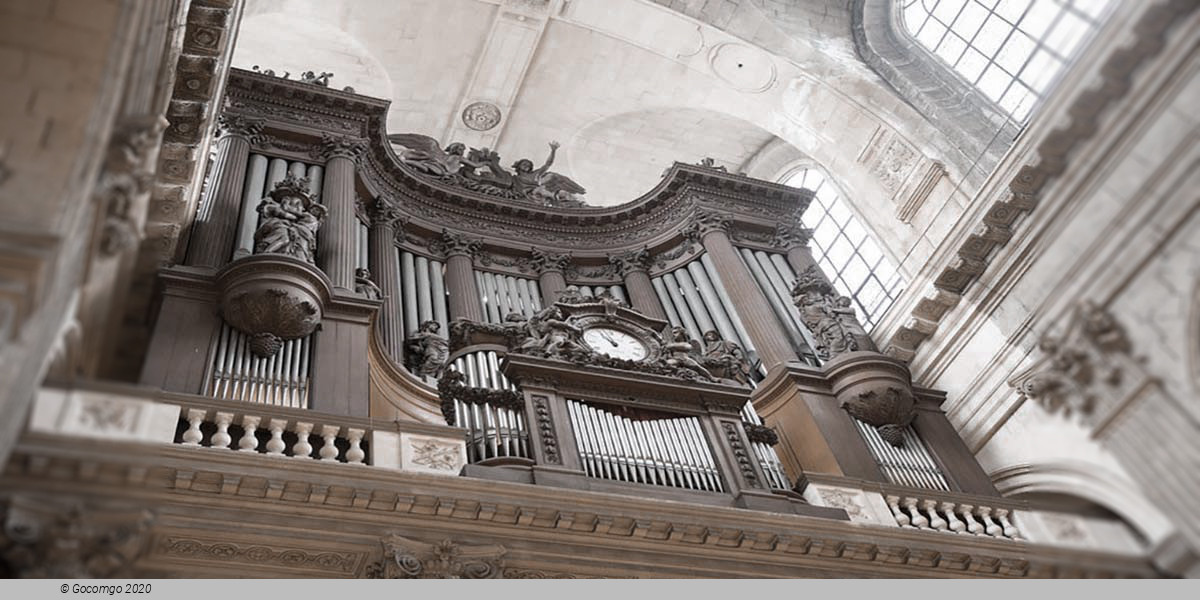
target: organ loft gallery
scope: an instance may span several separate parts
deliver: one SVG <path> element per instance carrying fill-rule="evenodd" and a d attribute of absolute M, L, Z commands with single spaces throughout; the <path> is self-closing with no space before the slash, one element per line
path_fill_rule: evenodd
<path fill-rule="evenodd" d="M 1189 0 L 330 0 L 11 0 L 0 5 L 0 419 L 0 571 L 9 578 L 1143 578 L 1200 576 L 1200 248 L 1200 3 Z"/>

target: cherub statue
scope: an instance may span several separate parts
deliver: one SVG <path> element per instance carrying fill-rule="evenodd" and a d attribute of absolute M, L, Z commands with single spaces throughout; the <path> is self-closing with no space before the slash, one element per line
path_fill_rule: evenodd
<path fill-rule="evenodd" d="M 584 346 L 578 341 L 582 335 L 581 329 L 567 321 L 561 311 L 556 306 L 544 321 L 546 334 L 538 353 L 548 358 L 566 359 L 588 353 Z"/>
<path fill-rule="evenodd" d="M 439 334 L 440 324 L 433 320 L 428 320 L 421 323 L 416 333 L 405 341 L 407 367 L 414 373 L 420 376 L 426 376 L 439 377 L 445 367 L 449 352 L 449 344 L 447 339 Z"/>
<path fill-rule="evenodd" d="M 310 70 L 302 73 L 300 80 L 303 83 L 307 83 L 321 86 L 328 87 L 329 78 L 333 76 L 333 73 L 327 72 L 323 72 L 319 75 L 315 74 L 315 72 Z"/>
<path fill-rule="evenodd" d="M 382 290 L 372 281 L 370 271 L 366 268 L 359 267 L 355 271 L 355 289 L 356 293 L 369 299 L 378 300 L 383 298 Z"/>
<path fill-rule="evenodd" d="M 713 375 L 696 359 L 700 354 L 699 344 L 691 338 L 683 327 L 672 327 L 669 337 L 670 341 L 663 346 L 663 351 L 666 356 L 665 363 L 669 366 L 687 370 L 706 380 L 714 380 Z"/>
<path fill-rule="evenodd" d="M 425 135 L 413 133 L 388 135 L 388 142 L 402 148 L 398 154 L 401 161 L 422 171 L 438 177 L 447 177 L 453 175 L 473 176 L 476 169 L 486 165 L 482 162 L 464 155 L 467 147 L 460 142 L 451 143 L 443 150 L 435 139 Z"/>

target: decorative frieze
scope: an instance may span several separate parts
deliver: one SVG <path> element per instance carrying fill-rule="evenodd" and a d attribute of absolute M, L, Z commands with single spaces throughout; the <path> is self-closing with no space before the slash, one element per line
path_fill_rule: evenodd
<path fill-rule="evenodd" d="M 243 563 L 304 569 L 313 569 L 342 574 L 354 573 L 363 558 L 362 553 L 338 552 L 320 552 L 262 544 L 251 544 L 201 539 L 190 537 L 166 536 L 158 545 L 157 554 L 167 557 L 220 562 Z"/>
<path fill-rule="evenodd" d="M 382 558 L 368 567 L 366 574 L 367 578 L 386 579 L 490 579 L 499 578 L 504 569 L 504 557 L 507 551 L 503 546 L 496 545 L 478 546 L 460 544 L 448 539 L 435 543 L 428 543 L 392 534 L 381 539 Z"/>
<path fill-rule="evenodd" d="M 531 259 L 530 263 L 535 271 L 540 274 L 547 272 L 556 272 L 563 273 L 570 267 L 572 259 L 572 254 L 568 252 L 564 253 L 556 252 L 536 247 L 531 248 Z"/>

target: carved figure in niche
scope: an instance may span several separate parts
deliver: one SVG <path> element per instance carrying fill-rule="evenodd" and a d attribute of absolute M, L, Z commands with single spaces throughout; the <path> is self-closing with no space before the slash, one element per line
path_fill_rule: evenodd
<path fill-rule="evenodd" d="M 457 175 L 474 178 L 476 169 L 484 166 L 484 163 L 465 156 L 466 146 L 457 142 L 449 144 L 443 151 L 436 139 L 429 136 L 413 133 L 388 135 L 389 142 L 402 148 L 398 154 L 401 161 L 426 173 L 439 177 L 449 177 Z"/>
<path fill-rule="evenodd" d="M 421 323 L 416 333 L 405 341 L 407 367 L 414 373 L 420 376 L 426 376 L 439 377 L 445 367 L 449 352 L 449 343 L 447 339 L 439 334 L 440 324 L 433 320 L 428 320 Z"/>
<path fill-rule="evenodd" d="M 713 374 L 721 378 L 734 380 L 744 385 L 749 384 L 751 369 L 747 358 L 741 346 L 735 342 L 722 339 L 721 335 L 716 330 L 710 330 L 704 333 L 703 365 Z"/>
<path fill-rule="evenodd" d="M 670 332 L 668 343 L 664 344 L 663 349 L 666 365 L 672 367 L 693 373 L 698 377 L 708 380 L 714 380 L 713 375 L 699 362 L 700 352 L 700 346 L 695 340 L 691 339 L 686 330 L 681 327 L 673 327 Z"/>
<path fill-rule="evenodd" d="M 325 207 L 312 201 L 308 193 L 309 180 L 305 178 L 296 178 L 290 173 L 284 180 L 278 183 L 268 197 L 264 198 L 257 207 L 260 218 L 260 224 L 254 235 L 255 253 L 281 253 L 310 263 L 314 263 L 317 232 L 326 214 Z"/>
<path fill-rule="evenodd" d="M 355 275 L 355 289 L 356 293 L 369 299 L 378 300 L 383 298 L 382 290 L 372 281 L 370 271 L 366 268 L 356 268 Z"/>

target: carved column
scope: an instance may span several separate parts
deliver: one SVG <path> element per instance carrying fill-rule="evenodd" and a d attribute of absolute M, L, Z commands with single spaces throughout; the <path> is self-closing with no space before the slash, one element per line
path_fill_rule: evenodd
<path fill-rule="evenodd" d="M 532 262 L 539 275 L 539 287 L 542 298 L 542 306 L 549 306 L 553 304 L 567 287 L 563 273 L 571 263 L 571 253 L 556 253 L 535 247 L 531 249 L 532 255 Z"/>
<path fill-rule="evenodd" d="M 228 261 L 233 251 L 251 142 L 251 138 L 261 132 L 264 121 L 236 115 L 220 115 L 219 122 L 222 133 L 202 204 L 203 209 L 194 227 L 187 263 L 194 266 L 220 268 Z"/>
<path fill-rule="evenodd" d="M 717 270 L 744 326 L 765 366 L 769 368 L 777 364 L 798 359 L 772 309 L 752 275 L 732 244 L 728 234 L 729 218 L 725 214 L 706 209 L 699 209 L 693 217 L 688 234 L 698 237 Z"/>
<path fill-rule="evenodd" d="M 318 243 L 318 264 L 330 279 L 335 290 L 350 292 L 354 290 L 354 276 L 356 259 L 355 234 L 356 223 L 355 206 L 355 173 L 354 160 L 363 147 L 362 142 L 354 139 L 332 136 L 325 134 L 319 153 L 326 161 L 324 173 L 321 203 L 328 209 L 328 216 L 322 226 Z"/>
<path fill-rule="evenodd" d="M 816 263 L 812 256 L 808 243 L 811 236 L 811 230 L 799 225 L 799 216 L 794 222 L 786 224 L 782 223 L 777 225 L 774 238 L 771 242 L 774 246 L 785 250 L 787 259 L 794 272 L 798 274 L 804 272 Z"/>
<path fill-rule="evenodd" d="M 370 219 L 368 258 L 372 279 L 381 290 L 383 303 L 376 324 L 376 331 L 388 353 L 399 365 L 403 363 L 404 324 L 402 320 L 402 311 L 398 253 L 394 243 L 397 229 L 403 229 L 405 222 L 394 201 L 380 196 L 367 204 L 367 213 Z"/>
<path fill-rule="evenodd" d="M 446 256 L 446 286 L 449 294 L 448 309 L 450 320 L 465 319 L 477 322 L 486 321 L 474 274 L 473 257 L 483 245 L 480 240 L 461 234 L 453 234 L 443 229 L 441 242 Z"/>
<path fill-rule="evenodd" d="M 636 310 L 650 317 L 666 321 L 667 316 L 653 287 L 648 271 L 651 261 L 651 256 L 647 249 L 638 250 L 611 257 L 609 262 L 617 267 L 624 280 L 625 287 L 632 307 Z"/>

